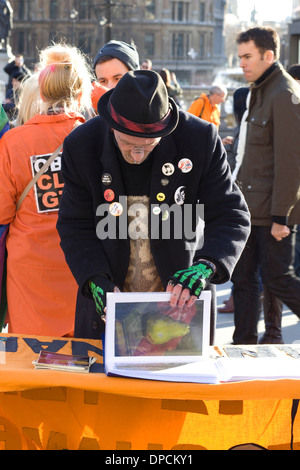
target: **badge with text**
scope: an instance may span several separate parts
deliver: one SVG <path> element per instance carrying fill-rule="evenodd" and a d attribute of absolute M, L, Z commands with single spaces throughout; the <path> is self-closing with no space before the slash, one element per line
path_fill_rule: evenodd
<path fill-rule="evenodd" d="M 62 193 L 64 185 L 61 172 L 61 154 L 59 154 L 51 164 L 49 168 L 45 171 L 34 185 L 34 189 L 38 213 L 44 213 L 52 211 L 58 211 L 59 207 L 59 203 Z M 33 178 L 38 173 L 41 168 L 53 154 L 44 154 L 46 155 L 31 156 L 30 158 Z"/>
<path fill-rule="evenodd" d="M 114 203 L 110 204 L 109 209 L 110 214 L 117 217 L 121 215 L 123 212 L 123 206 L 118 202 L 112 202 Z"/>
<path fill-rule="evenodd" d="M 101 180 L 103 184 L 107 186 L 108 185 L 110 185 L 112 181 L 112 176 L 108 173 L 104 173 Z"/>
<path fill-rule="evenodd" d="M 190 159 L 186 158 L 184 158 L 180 160 L 178 164 L 178 168 L 184 173 L 187 173 L 191 171 L 193 166 L 193 165 Z"/>

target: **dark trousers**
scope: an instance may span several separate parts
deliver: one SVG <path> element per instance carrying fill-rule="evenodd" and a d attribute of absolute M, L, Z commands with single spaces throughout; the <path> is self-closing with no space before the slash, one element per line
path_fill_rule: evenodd
<path fill-rule="evenodd" d="M 277 297 L 284 303 L 300 318 L 300 278 L 296 276 L 294 269 L 295 243 L 296 227 L 290 227 L 291 234 L 278 243 L 271 234 L 271 227 L 252 226 L 249 238 L 242 254 L 236 266 L 232 277 L 232 281 L 234 285 L 233 296 L 235 309 L 234 315 L 235 328 L 232 341 L 236 344 L 257 344 L 257 324 L 259 319 L 260 303 L 259 272 L 261 274 L 262 282 L 271 296 Z"/>

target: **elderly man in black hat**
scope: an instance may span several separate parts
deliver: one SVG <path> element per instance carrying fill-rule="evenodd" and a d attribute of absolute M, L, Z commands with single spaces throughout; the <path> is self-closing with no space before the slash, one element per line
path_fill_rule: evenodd
<path fill-rule="evenodd" d="M 62 248 L 79 288 L 75 325 L 75 336 L 99 338 L 104 329 L 104 324 L 101 320 L 106 304 L 106 293 L 116 290 L 145 292 L 166 290 L 171 293 L 171 306 L 191 306 L 207 285 L 226 282 L 229 278 L 246 242 L 249 232 L 249 211 L 239 190 L 232 181 L 225 152 L 215 127 L 179 109 L 168 95 L 163 80 L 156 72 L 139 70 L 126 73 L 115 88 L 104 94 L 98 104 L 99 115 L 73 131 L 64 142 L 62 170 L 65 184 L 60 206 L 58 225 Z M 204 224 L 201 212 L 197 210 L 199 206 L 204 207 Z"/>

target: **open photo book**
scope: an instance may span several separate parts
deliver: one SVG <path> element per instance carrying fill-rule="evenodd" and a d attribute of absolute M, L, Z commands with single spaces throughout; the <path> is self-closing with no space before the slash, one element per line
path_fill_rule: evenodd
<path fill-rule="evenodd" d="M 108 293 L 107 298 L 106 329 L 105 336 L 105 370 L 107 375 L 169 381 L 211 383 L 218 383 L 218 376 L 214 361 L 209 360 L 209 347 L 210 325 L 211 295 L 210 291 L 204 291 L 192 307 L 172 308 L 169 303 L 171 293 Z"/>
<path fill-rule="evenodd" d="M 209 346 L 210 326 L 211 292 L 205 290 L 192 308 L 170 308 L 170 293 L 109 293 L 107 297 L 107 306 L 104 357 L 105 371 L 107 375 L 164 381 L 212 384 L 228 382 L 255 380 L 300 379 L 300 344 L 286 345 L 239 345 Z"/>

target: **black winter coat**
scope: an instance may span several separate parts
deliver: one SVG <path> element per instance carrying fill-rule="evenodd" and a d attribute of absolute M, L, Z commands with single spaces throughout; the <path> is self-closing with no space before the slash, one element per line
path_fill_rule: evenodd
<path fill-rule="evenodd" d="M 222 283 L 229 280 L 235 265 L 245 245 L 250 229 L 250 219 L 248 209 L 240 190 L 232 181 L 226 155 L 215 126 L 181 110 L 179 124 L 172 134 L 161 139 L 160 143 L 148 157 L 153 159 L 151 180 L 150 199 L 151 207 L 165 205 L 172 206 L 175 202 L 174 198 L 176 190 L 181 186 L 185 187 L 185 201 L 179 207 L 182 212 L 186 205 L 204 204 L 204 242 L 193 249 L 184 235 L 178 239 L 171 235 L 170 239 L 165 239 L 156 231 L 150 242 L 153 257 L 163 285 L 167 284 L 169 277 L 179 270 L 186 268 L 199 258 L 213 259 L 218 269 L 212 283 Z M 65 184 L 60 204 L 59 217 L 57 226 L 66 260 L 78 284 L 81 291 L 93 275 L 103 273 L 109 278 L 122 290 L 129 263 L 129 238 L 124 230 L 124 219 L 106 213 L 107 220 L 112 219 L 116 224 L 117 238 L 100 240 L 96 232 L 98 224 L 103 220 L 103 204 L 109 205 L 104 197 L 104 191 L 109 188 L 115 193 L 114 201 L 123 201 L 125 194 L 117 151 L 112 132 L 103 119 L 97 116 L 73 131 L 64 141 L 62 164 L 62 171 Z M 185 157 L 192 162 L 192 170 L 184 174 L 177 165 Z M 175 170 L 172 175 L 166 176 L 161 169 L 165 163 L 171 163 Z M 193 217 L 193 228 L 201 240 L 203 223 L 196 226 L 199 221 Z M 103 174 L 110 174 L 111 182 L 108 187 L 104 182 Z M 158 193 L 163 193 L 165 199 L 160 203 L 157 198 Z M 162 185 L 162 179 L 168 179 L 168 185 Z M 159 214 L 159 226 L 165 223 Z"/>

